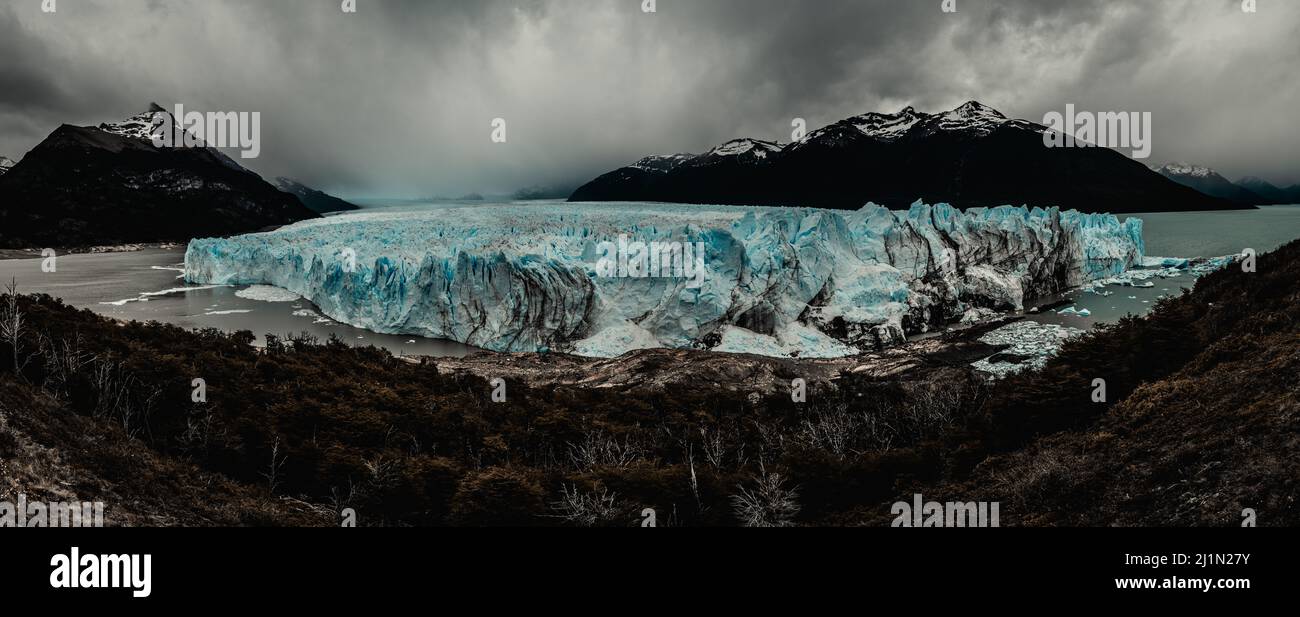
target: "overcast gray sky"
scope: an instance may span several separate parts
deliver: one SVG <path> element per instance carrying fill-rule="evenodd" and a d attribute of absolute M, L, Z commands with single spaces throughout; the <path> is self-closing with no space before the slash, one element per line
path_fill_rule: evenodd
<path fill-rule="evenodd" d="M 696 152 L 741 136 L 788 141 L 792 117 L 806 117 L 810 129 L 867 111 L 944 110 L 973 99 L 1034 122 L 1069 103 L 1094 111 L 1151 111 L 1154 119 L 1153 162 L 1184 161 L 1214 166 L 1232 179 L 1251 173 L 1284 184 L 1300 182 L 1300 1 L 1257 0 L 1257 14 L 1243 13 L 1240 0 L 956 0 L 957 13 L 945 14 L 939 0 L 660 0 L 655 14 L 642 13 L 642 0 L 357 0 L 357 14 L 343 14 L 340 0 L 57 0 L 57 13 L 42 13 L 40 0 L 0 0 L 0 154 L 20 157 L 61 123 L 91 125 L 141 112 L 150 101 L 196 109 L 262 112 L 262 157 L 245 163 L 265 176 L 286 175 L 347 196 L 457 195 L 468 192 L 505 193 L 530 185 L 576 183 L 653 153 Z M 491 144 L 491 119 L 507 120 L 508 143 Z"/>

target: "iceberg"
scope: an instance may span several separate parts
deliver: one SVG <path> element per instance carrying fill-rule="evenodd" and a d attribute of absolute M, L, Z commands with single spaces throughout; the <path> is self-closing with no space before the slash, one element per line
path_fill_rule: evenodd
<path fill-rule="evenodd" d="M 715 349 L 726 352 L 809 357 L 843 356 L 902 342 L 907 334 L 929 332 L 981 312 L 1022 310 L 1026 299 L 1058 293 L 1118 276 L 1143 263 L 1142 220 L 1071 211 L 1007 206 L 967 210 L 918 202 L 905 212 L 870 204 L 857 211 L 786 208 L 621 203 L 476 205 L 423 211 L 393 210 L 364 211 L 292 224 L 270 232 L 190 242 L 185 258 L 185 279 L 193 285 L 274 285 L 306 298 L 329 319 L 381 333 L 446 339 L 500 352 L 556 351 L 608 358 L 648 347 Z M 704 283 L 672 276 L 672 267 L 602 268 L 610 247 L 630 239 L 645 246 L 690 244 L 703 250 Z M 621 266 L 645 258 L 618 254 Z"/>

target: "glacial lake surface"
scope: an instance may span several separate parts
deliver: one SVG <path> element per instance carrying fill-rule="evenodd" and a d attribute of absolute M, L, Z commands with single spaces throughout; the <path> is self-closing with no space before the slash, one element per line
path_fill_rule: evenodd
<path fill-rule="evenodd" d="M 1120 219 L 1139 218 L 1144 222 L 1144 239 L 1147 256 L 1188 258 L 1240 255 L 1245 249 L 1253 249 L 1260 254 L 1270 252 L 1300 237 L 1300 205 L 1262 207 L 1256 210 L 1211 212 L 1184 212 L 1123 215 Z M 1067 304 L 1055 310 L 1027 316 L 1032 321 L 1088 329 L 1100 324 L 1112 323 L 1128 315 L 1144 316 L 1161 297 L 1177 295 L 1194 287 L 1197 277 L 1187 272 L 1177 277 L 1148 279 L 1155 287 L 1145 288 L 1112 285 L 1099 290 L 1101 294 L 1088 291 L 1075 291 L 1058 298 L 1039 299 L 1039 305 L 1059 300 Z M 1092 313 L 1086 317 L 1075 314 L 1059 314 L 1059 310 L 1071 307 Z"/>
<path fill-rule="evenodd" d="M 181 277 L 184 258 L 184 249 L 150 249 L 132 252 L 59 256 L 55 273 L 42 272 L 40 259 L 0 260 L 0 281 L 16 280 L 20 293 L 43 293 L 63 299 L 66 303 L 117 319 L 171 323 L 186 328 L 215 328 L 229 332 L 248 330 L 258 336 L 258 344 L 264 344 L 266 333 L 282 336 L 306 332 L 324 340 L 333 335 L 351 345 L 383 347 L 398 355 L 463 356 L 475 350 L 459 343 L 408 336 L 382 335 L 338 323 L 321 314 L 310 301 L 274 293 L 274 288 L 188 286 Z M 1300 205 L 1266 207 L 1253 211 L 1129 214 L 1143 220 L 1147 255 L 1166 257 L 1215 257 L 1240 253 L 1248 247 L 1264 254 L 1300 237 Z M 1145 315 L 1161 296 L 1175 295 L 1194 286 L 1195 277 L 1187 274 L 1169 279 L 1152 278 L 1153 288 L 1111 286 L 1102 290 L 1110 295 L 1081 291 L 1041 302 L 1059 301 L 1092 314 L 1086 317 L 1049 311 L 1027 317 L 1034 321 L 1084 328 L 1115 321 L 1127 315 Z M 466 206 L 462 201 L 432 204 L 406 203 L 389 207 L 405 209 L 430 209 Z M 546 203 L 519 203 L 518 207 L 546 207 Z"/>

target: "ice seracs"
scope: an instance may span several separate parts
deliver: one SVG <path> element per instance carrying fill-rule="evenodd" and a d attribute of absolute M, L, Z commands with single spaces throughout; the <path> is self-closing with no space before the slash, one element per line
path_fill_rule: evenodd
<path fill-rule="evenodd" d="M 1026 300 L 1121 275 L 1142 260 L 1141 220 L 1066 211 L 1006 207 L 960 211 L 949 206 L 917 203 L 906 212 L 869 205 L 857 211 L 722 206 L 704 207 L 645 204 L 568 204 L 562 207 L 475 206 L 424 212 L 360 212 L 298 223 L 271 232 L 190 242 L 186 257 L 186 280 L 195 284 L 273 285 L 306 297 L 330 319 L 383 333 L 447 339 L 496 351 L 562 351 L 608 357 L 648 347 L 693 348 L 787 356 L 841 356 L 897 343 L 908 333 L 923 332 L 993 310 L 1021 310 Z M 597 276 L 598 246 L 625 235 L 643 242 L 690 242 L 704 245 L 706 275 L 701 288 L 684 279 Z"/>

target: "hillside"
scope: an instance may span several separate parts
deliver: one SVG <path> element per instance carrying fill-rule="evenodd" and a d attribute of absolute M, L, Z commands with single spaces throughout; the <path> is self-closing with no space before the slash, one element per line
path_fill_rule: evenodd
<path fill-rule="evenodd" d="M 899 484 L 899 499 L 917 492 L 945 499 L 1002 501 L 1003 525 L 1128 526 L 1239 526 L 1245 509 L 1255 509 L 1260 526 L 1293 526 L 1300 523 L 1300 436 L 1300 389 L 1292 377 L 1300 373 L 1300 244 L 1300 240 L 1260 259 L 1258 273 L 1244 273 L 1236 266 L 1201 279 L 1194 293 L 1164 301 L 1147 319 L 1132 319 L 1070 344 L 1043 372 L 1012 378 L 995 389 L 980 420 L 965 435 L 942 445 L 942 449 L 963 453 L 947 472 Z M 1109 404 L 1091 403 L 1092 379 L 1107 379 Z M 866 524 L 889 524 L 886 505 L 860 512 Z"/>

